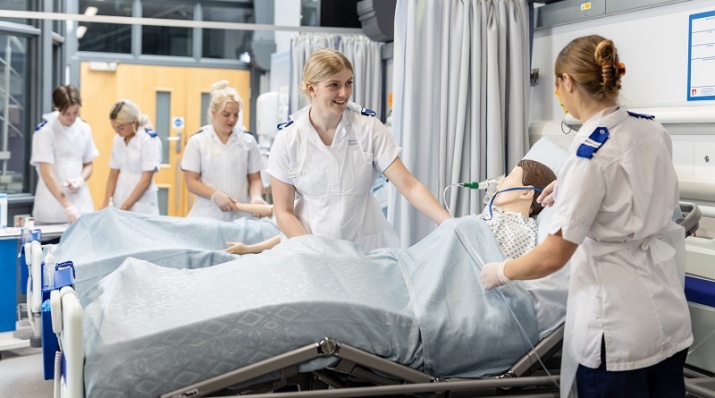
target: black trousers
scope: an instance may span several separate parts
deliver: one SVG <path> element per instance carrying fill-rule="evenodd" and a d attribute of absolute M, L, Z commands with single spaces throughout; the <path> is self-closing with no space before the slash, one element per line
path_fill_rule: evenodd
<path fill-rule="evenodd" d="M 683 370 L 687 354 L 687 349 L 677 353 L 661 362 L 646 368 L 627 371 L 606 371 L 606 361 L 605 342 L 602 338 L 601 353 L 601 364 L 598 370 L 579 365 L 576 377 L 578 393 L 579 398 L 630 397 L 628 398 L 646 397 L 650 398 L 655 397 L 672 398 L 685 397 L 685 387 Z"/>

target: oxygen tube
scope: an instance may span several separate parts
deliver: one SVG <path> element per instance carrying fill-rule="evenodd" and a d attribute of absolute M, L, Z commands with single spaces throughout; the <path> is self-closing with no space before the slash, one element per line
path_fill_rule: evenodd
<path fill-rule="evenodd" d="M 503 191 L 497 191 L 497 187 L 502 177 L 488 179 L 480 182 L 464 182 L 452 184 L 446 187 L 443 191 L 443 201 L 448 212 L 453 216 L 446 199 L 446 193 L 449 189 L 454 187 L 465 188 L 476 190 L 484 190 L 485 194 L 483 199 L 483 203 L 489 206 L 491 215 L 491 208 L 495 198 L 500 192 L 504 192 L 522 189 L 531 189 L 537 192 L 541 192 L 541 189 L 533 187 L 516 187 L 504 189 Z M 536 351 L 535 346 L 531 341 L 503 293 L 500 289 L 492 289 L 504 303 L 508 309 L 518 328 L 521 335 L 531 349 L 531 351 L 548 378 L 557 388 L 561 388 L 556 378 L 549 370 L 540 356 Z M 467 248 L 474 256 L 478 260 L 475 265 L 481 272 L 486 263 L 475 248 L 468 236 L 459 223 L 456 223 L 457 231 L 461 234 L 462 242 L 465 242 Z"/>

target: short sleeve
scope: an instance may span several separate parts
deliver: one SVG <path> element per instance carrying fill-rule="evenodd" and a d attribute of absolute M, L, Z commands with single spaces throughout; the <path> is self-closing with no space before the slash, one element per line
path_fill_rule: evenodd
<path fill-rule="evenodd" d="M 189 138 L 188 142 L 183 154 L 183 158 L 181 164 L 181 169 L 184 171 L 189 171 L 199 173 L 201 173 L 201 158 L 199 138 L 197 134 Z"/>
<path fill-rule="evenodd" d="M 118 160 L 119 154 L 118 152 L 119 150 L 118 146 L 119 144 L 118 140 L 120 139 L 118 135 L 115 134 L 113 141 L 109 165 L 110 169 L 113 169 L 118 170 L 121 168 Z"/>
<path fill-rule="evenodd" d="M 85 150 L 83 156 L 83 163 L 88 163 L 93 161 L 99 154 L 98 150 L 93 139 L 91 127 L 85 123 L 84 126 L 84 133 L 87 139 Z"/>
<path fill-rule="evenodd" d="M 374 118 L 373 131 L 373 158 L 378 168 L 378 171 L 382 172 L 398 157 L 399 149 L 390 131 L 378 120 Z"/>
<path fill-rule="evenodd" d="M 266 169 L 266 172 L 276 179 L 288 184 L 293 185 L 292 181 L 289 177 L 288 169 L 290 168 L 288 151 L 285 138 L 286 132 L 279 132 L 274 141 L 269 154 L 268 165 Z"/>
<path fill-rule="evenodd" d="M 158 171 L 161 163 L 161 139 L 157 137 L 152 137 L 147 139 L 142 147 L 141 161 L 142 163 L 142 171 Z"/>
<path fill-rule="evenodd" d="M 54 156 L 54 141 L 52 135 L 52 131 L 46 127 L 44 127 L 37 131 L 33 134 L 31 158 L 30 163 L 33 166 L 37 166 L 41 163 L 45 163 L 54 164 L 55 161 Z"/>
<path fill-rule="evenodd" d="M 579 245 L 587 237 L 602 206 L 606 192 L 605 175 L 596 160 L 572 156 L 564 164 L 559 175 L 555 200 L 555 211 L 549 229 L 549 234 L 554 234 L 560 230 L 564 239 Z"/>
<path fill-rule="evenodd" d="M 247 142 L 249 147 L 248 156 L 248 161 L 247 168 L 248 174 L 252 174 L 260 172 L 262 167 L 261 156 L 259 148 L 255 138 L 251 135 L 246 134 L 248 137 Z"/>

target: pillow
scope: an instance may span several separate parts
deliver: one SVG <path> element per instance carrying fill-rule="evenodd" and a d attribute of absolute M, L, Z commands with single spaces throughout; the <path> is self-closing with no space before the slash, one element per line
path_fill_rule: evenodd
<path fill-rule="evenodd" d="M 568 156 L 568 152 L 563 148 L 556 144 L 547 137 L 541 137 L 531 148 L 523 158 L 538 161 L 550 167 L 557 175 L 560 168 Z M 548 234 L 547 230 L 554 210 L 553 206 L 544 208 L 537 216 L 536 220 L 539 227 L 537 238 L 537 242 L 542 242 Z"/>

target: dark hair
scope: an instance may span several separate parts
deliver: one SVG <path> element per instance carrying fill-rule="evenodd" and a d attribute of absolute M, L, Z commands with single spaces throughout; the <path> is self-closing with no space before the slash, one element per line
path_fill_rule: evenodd
<path fill-rule="evenodd" d="M 619 61 L 618 53 L 614 43 L 610 40 L 598 35 L 591 35 L 578 38 L 573 40 L 561 50 L 555 62 L 554 71 L 557 78 L 561 78 L 564 73 L 568 74 L 577 85 L 581 86 L 586 93 L 598 100 L 606 98 L 616 99 L 621 86 L 621 77 L 625 75 L 625 65 Z"/>
<path fill-rule="evenodd" d="M 68 84 L 55 88 L 52 94 L 53 104 L 56 109 L 61 113 L 65 112 L 68 108 L 74 105 L 82 106 L 82 101 L 78 90 L 73 86 Z"/>
<path fill-rule="evenodd" d="M 543 190 L 547 186 L 556 179 L 556 176 L 552 169 L 540 162 L 528 159 L 523 159 L 516 165 L 522 168 L 523 172 L 522 184 L 525 186 L 532 186 Z M 530 208 L 530 217 L 534 217 L 540 213 L 543 208 L 543 206 L 536 201 L 539 195 L 538 192 L 534 194 Z"/>

